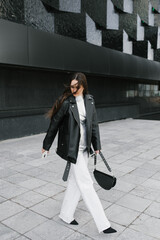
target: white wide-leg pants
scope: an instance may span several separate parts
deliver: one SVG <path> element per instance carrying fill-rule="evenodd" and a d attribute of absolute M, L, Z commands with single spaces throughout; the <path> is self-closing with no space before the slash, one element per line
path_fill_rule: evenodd
<path fill-rule="evenodd" d="M 87 166 L 88 164 L 88 156 L 87 152 L 79 151 L 78 155 L 77 162 L 76 164 L 71 164 L 70 174 L 68 179 L 68 183 L 64 198 L 59 216 L 62 220 L 68 223 L 72 222 L 74 219 L 74 214 L 80 198 L 81 195 L 83 199 L 95 222 L 98 229 L 99 233 L 108 228 L 111 226 L 110 223 L 105 215 L 104 211 L 98 196 L 93 186 L 93 182 L 91 177 Z"/>

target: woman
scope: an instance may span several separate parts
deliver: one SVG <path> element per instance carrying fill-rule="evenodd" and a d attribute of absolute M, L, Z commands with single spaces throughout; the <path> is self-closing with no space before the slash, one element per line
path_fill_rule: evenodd
<path fill-rule="evenodd" d="M 99 232 L 110 233 L 117 232 L 111 226 L 107 218 L 106 217 L 100 201 L 96 192 L 93 186 L 93 182 L 87 166 L 92 143 L 95 153 L 97 154 L 101 148 L 96 112 L 93 97 L 88 94 L 88 89 L 86 77 L 83 73 L 75 73 L 70 80 L 70 86 L 66 88 L 62 96 L 57 100 L 48 114 L 51 119 L 50 125 L 44 140 L 43 143 L 42 153 L 49 150 L 58 131 L 58 146 L 56 151 L 58 155 L 67 160 L 67 164 L 64 176 L 66 179 L 71 164 L 71 170 L 69 175 L 68 184 L 65 194 L 59 217 L 68 224 L 78 225 L 77 221 L 73 217 L 81 195 L 95 222 Z"/>

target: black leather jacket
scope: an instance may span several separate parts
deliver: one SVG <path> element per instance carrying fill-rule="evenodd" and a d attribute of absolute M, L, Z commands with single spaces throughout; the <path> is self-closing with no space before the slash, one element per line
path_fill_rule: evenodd
<path fill-rule="evenodd" d="M 46 135 L 43 142 L 43 147 L 45 150 L 49 150 L 55 137 L 58 131 L 58 144 L 56 152 L 62 158 L 73 163 L 76 163 L 78 153 L 80 137 L 80 123 L 78 110 L 75 97 L 72 95 L 66 99 L 59 110 L 52 118 Z M 98 123 L 97 122 L 97 116 L 93 97 L 87 93 L 84 97 L 84 101 L 86 110 L 86 119 L 87 141 L 87 150 L 89 155 L 91 148 L 91 142 L 94 150 L 100 150 L 101 148 Z"/>

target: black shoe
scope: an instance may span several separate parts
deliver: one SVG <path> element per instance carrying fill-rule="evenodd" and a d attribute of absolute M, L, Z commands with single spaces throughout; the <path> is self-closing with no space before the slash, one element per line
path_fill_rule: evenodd
<path fill-rule="evenodd" d="M 110 227 L 111 228 L 108 228 L 103 231 L 105 233 L 109 233 L 107 234 L 112 233 L 118 232 L 116 230 Z"/>
<path fill-rule="evenodd" d="M 76 220 L 72 220 L 74 221 L 70 222 L 70 224 L 74 225 L 78 225 L 78 222 Z"/>

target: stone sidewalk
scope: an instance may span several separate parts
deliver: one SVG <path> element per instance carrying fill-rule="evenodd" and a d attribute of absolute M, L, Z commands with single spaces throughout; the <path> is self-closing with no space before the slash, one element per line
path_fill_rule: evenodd
<path fill-rule="evenodd" d="M 29 239 L 36 240 L 89 240 L 94 239 L 98 240 L 102 239 L 115 240 L 153 240 L 160 239 L 160 121 L 140 120 L 127 119 L 125 120 L 114 121 L 100 124 L 100 129 L 103 152 L 107 159 L 114 173 L 118 180 L 116 185 L 113 190 L 107 191 L 103 190 L 95 182 L 95 188 L 105 210 L 105 212 L 113 228 L 117 229 L 117 233 L 108 235 L 102 233 L 98 233 L 96 226 L 90 214 L 81 199 L 75 214 L 75 219 L 79 222 L 79 226 L 73 226 L 66 224 L 60 220 L 58 216 L 64 194 L 66 183 L 62 181 L 62 176 L 65 166 L 65 161 L 61 159 L 55 154 L 56 139 L 51 149 L 48 159 L 41 159 L 41 151 L 42 141 L 45 135 L 41 134 L 17 139 L 2 141 L 0 143 L 0 240 L 12 240 L 10 239 L 25 240 Z M 99 158 L 97 169 L 108 172 L 103 162 Z M 93 169 L 93 159 L 91 158 L 89 162 L 89 168 L 92 175 Z"/>

